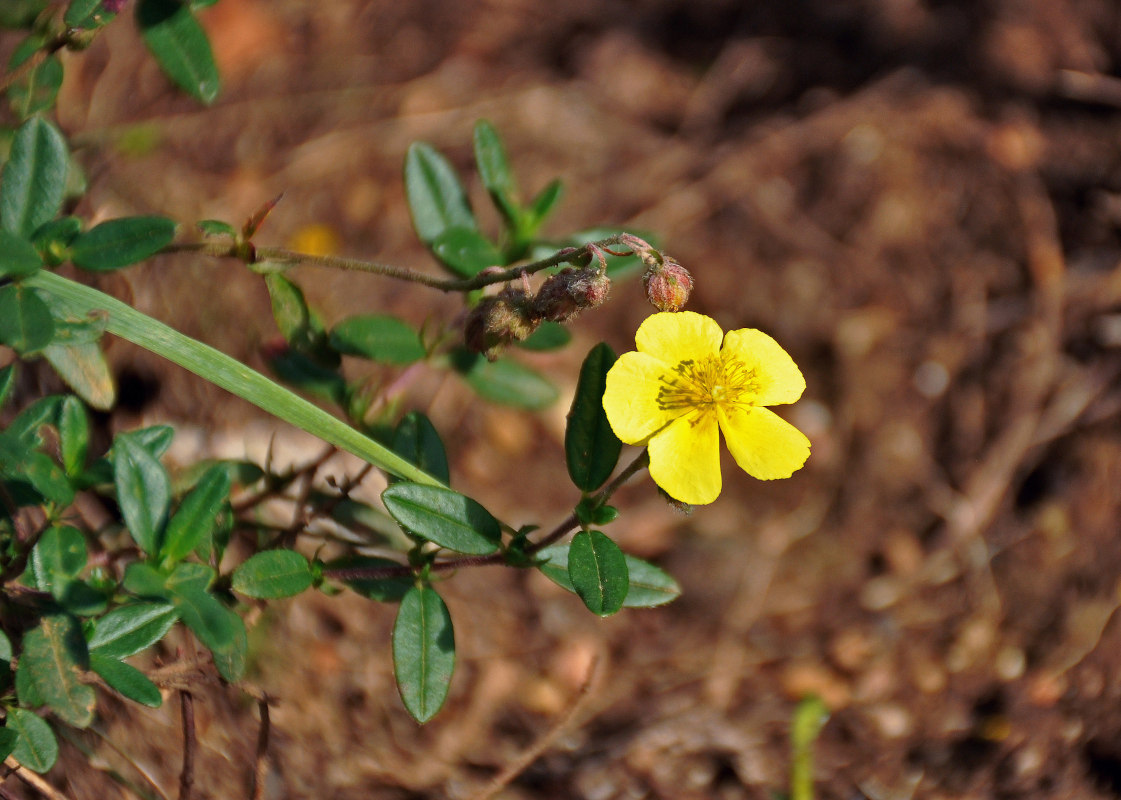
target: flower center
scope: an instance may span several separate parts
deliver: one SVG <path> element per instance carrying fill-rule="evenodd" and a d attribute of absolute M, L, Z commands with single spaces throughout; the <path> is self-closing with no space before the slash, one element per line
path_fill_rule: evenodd
<path fill-rule="evenodd" d="M 661 410 L 684 410 L 713 411 L 718 407 L 740 406 L 746 408 L 753 406 L 759 388 L 754 369 L 749 369 L 736 356 L 721 354 L 702 359 L 681 361 L 662 377 L 656 401 Z"/>

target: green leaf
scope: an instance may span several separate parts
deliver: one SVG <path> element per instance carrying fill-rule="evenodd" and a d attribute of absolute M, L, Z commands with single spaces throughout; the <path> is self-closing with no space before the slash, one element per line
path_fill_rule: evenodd
<path fill-rule="evenodd" d="M 323 366 L 305 354 L 291 350 L 270 359 L 269 364 L 281 380 L 306 393 L 337 404 L 343 404 L 347 396 L 348 388 L 345 380 L 337 370 Z"/>
<path fill-rule="evenodd" d="M 237 654 L 244 643 L 245 628 L 241 618 L 222 604 L 207 588 L 215 576 L 214 571 L 205 565 L 187 562 L 178 564 L 170 575 L 165 575 L 145 564 L 135 562 L 126 569 L 123 585 L 126 590 L 142 597 L 159 597 L 172 603 L 182 621 L 215 656 L 216 664 L 219 656 L 225 656 L 224 666 L 219 665 L 220 671 L 226 669 L 231 675 L 244 666 L 244 659 Z"/>
<path fill-rule="evenodd" d="M 395 428 L 392 439 L 392 450 L 447 485 L 450 481 L 450 474 L 446 451 L 438 432 L 427 417 L 422 413 L 413 411 L 405 415 Z"/>
<path fill-rule="evenodd" d="M 17 695 L 20 703 L 26 707 L 39 707 L 46 704 L 45 699 L 41 697 L 35 684 L 32 670 L 17 670 L 15 677 L 15 686 Z"/>
<path fill-rule="evenodd" d="M 559 395 L 557 389 L 537 372 L 514 361 L 500 358 L 492 363 L 477 354 L 461 351 L 453 354 L 453 365 L 472 389 L 481 397 L 495 403 L 531 410 L 541 410 L 553 404 Z"/>
<path fill-rule="evenodd" d="M 74 527 L 65 525 L 55 525 L 45 531 L 33 549 L 31 555 L 31 570 L 35 585 L 38 590 L 52 593 L 57 599 L 61 596 L 67 585 L 75 579 L 86 566 L 88 559 L 87 545 L 82 533 Z"/>
<path fill-rule="evenodd" d="M 114 440 L 113 449 L 114 479 L 118 501 L 126 526 L 134 539 L 146 554 L 155 555 L 161 551 L 161 538 L 171 499 L 170 479 L 165 468 L 142 443 L 135 432 L 119 434 Z"/>
<path fill-rule="evenodd" d="M 13 655 L 13 651 L 11 642 L 7 635 L 2 631 L 0 631 L 0 661 L 7 662 L 11 662 Z"/>
<path fill-rule="evenodd" d="M 32 243 L 23 237 L 4 229 L 0 229 L 0 279 L 9 277 L 16 278 L 33 273 L 42 267 L 42 259 Z"/>
<path fill-rule="evenodd" d="M 65 25 L 72 28 L 82 27 L 84 22 L 90 18 L 101 7 L 101 0 L 71 0 L 63 18 Z"/>
<path fill-rule="evenodd" d="M 621 451 L 622 443 L 614 433 L 606 417 L 602 400 L 605 389 L 607 372 L 617 360 L 615 354 L 606 343 L 600 343 L 591 349 L 582 365 L 576 390 L 568 418 L 565 434 L 565 452 L 569 475 L 576 487 L 586 492 L 594 491 L 604 484 L 615 468 Z"/>
<path fill-rule="evenodd" d="M 601 616 L 608 616 L 615 613 L 622 607 L 628 593 L 629 583 L 627 564 L 623 553 L 613 541 L 600 531 L 581 531 L 573 538 L 568 555 L 568 574 L 576 592 L 589 610 Z"/>
<path fill-rule="evenodd" d="M 46 264 L 53 267 L 61 264 L 69 258 L 69 245 L 82 230 L 82 221 L 75 216 L 66 216 L 46 223 L 38 227 L 31 238 L 32 243 L 41 255 Z"/>
<path fill-rule="evenodd" d="M 296 346 L 300 346 L 309 340 L 310 314 L 303 292 L 295 284 L 279 273 L 270 273 L 265 276 L 266 286 L 269 292 L 274 319 L 285 340 Z"/>
<path fill-rule="evenodd" d="M 231 485 L 229 470 L 224 464 L 216 464 L 208 470 L 184 499 L 168 523 L 159 556 L 168 565 L 186 557 L 204 540 L 211 536 L 216 526 L 218 518 L 230 493 Z"/>
<path fill-rule="evenodd" d="M 410 577 L 396 577 L 392 578 L 338 578 L 346 585 L 359 594 L 379 602 L 399 602 L 415 584 L 414 579 Z M 326 570 L 345 569 L 376 569 L 401 567 L 400 563 L 388 559 L 370 556 L 350 555 L 333 560 L 324 566 Z"/>
<path fill-rule="evenodd" d="M 525 340 L 513 342 L 515 345 L 529 351 L 550 351 L 562 348 L 571 341 L 572 336 L 566 327 L 556 322 L 546 320 L 541 323 L 537 329 Z"/>
<path fill-rule="evenodd" d="M 48 706 L 64 721 L 76 727 L 83 728 L 92 723 L 96 700 L 93 688 L 81 682 L 81 673 L 89 667 L 88 651 L 80 626 L 74 618 L 68 615 L 48 615 L 41 619 L 39 626 L 27 632 L 23 637 L 19 671 L 28 670 L 36 690 Z"/>
<path fill-rule="evenodd" d="M 93 632 L 88 641 L 90 653 L 118 659 L 130 656 L 143 650 L 161 640 L 178 618 L 178 613 L 172 604 L 165 602 L 138 602 L 115 608 L 96 621 Z"/>
<path fill-rule="evenodd" d="M 406 157 L 404 170 L 406 194 L 415 230 L 423 243 L 431 246 L 436 239 L 449 228 L 460 228 L 477 229 L 477 224 L 465 191 L 454 169 L 444 156 L 426 143 L 416 142 L 409 147 Z"/>
<path fill-rule="evenodd" d="M 527 234 L 532 235 L 552 210 L 563 195 L 564 184 L 558 179 L 551 182 L 531 201 L 527 216 L 532 222 Z"/>
<path fill-rule="evenodd" d="M 216 99 L 220 89 L 220 79 L 206 32 L 194 17 L 189 6 L 176 0 L 139 0 L 136 11 L 136 19 L 146 44 L 165 74 L 182 89 L 204 104 L 209 105 Z"/>
<path fill-rule="evenodd" d="M 136 429 L 128 432 L 128 436 L 149 452 L 153 457 L 158 459 L 164 455 L 172 444 L 175 432 L 173 427 L 169 425 L 155 425 Z"/>
<path fill-rule="evenodd" d="M 42 444 L 42 439 L 39 435 L 39 431 L 44 425 L 56 425 L 57 416 L 63 397 L 62 395 L 50 395 L 34 402 L 21 411 L 9 425 L 6 431 L 7 435 L 17 438 L 31 447 L 36 447 Z"/>
<path fill-rule="evenodd" d="M 54 324 L 49 308 L 42 298 L 33 290 L 22 284 L 15 284 L 0 288 L 0 344 L 5 344 L 22 354 L 28 354 L 42 349 L 50 343 L 54 335 Z"/>
<path fill-rule="evenodd" d="M 9 757 L 12 753 L 18 741 L 19 736 L 14 728 L 6 727 L 0 729 L 0 762 Z"/>
<path fill-rule="evenodd" d="M 438 711 L 446 700 L 455 663 L 455 644 L 451 618 L 446 605 L 431 586 L 412 587 L 401 601 L 392 636 L 395 673 L 398 690 L 408 712 L 420 723 L 428 722 Z"/>
<path fill-rule="evenodd" d="M 248 634 L 244 623 L 240 616 L 227 609 L 230 621 L 234 629 L 234 636 L 231 644 L 227 647 L 212 652 L 214 663 L 221 677 L 227 682 L 234 683 L 240 680 L 244 675 L 248 661 Z"/>
<path fill-rule="evenodd" d="M 432 253 L 453 273 L 461 277 L 472 277 L 488 267 L 505 264 L 505 259 L 498 249 L 482 234 L 474 229 L 459 227 L 449 227 L 439 234 L 431 244 Z"/>
<path fill-rule="evenodd" d="M 17 367 L 18 361 L 0 369 L 0 409 L 5 404 L 15 384 L 17 373 Z"/>
<path fill-rule="evenodd" d="M 383 491 L 382 499 L 391 516 L 407 531 L 455 552 L 480 555 L 497 552 L 501 539 L 501 525 L 483 506 L 474 500 L 449 489 L 400 481 Z"/>
<path fill-rule="evenodd" d="M 84 406 L 78 398 L 69 394 L 63 400 L 59 410 L 58 425 L 62 463 L 67 475 L 74 476 L 80 474 L 84 468 L 88 451 L 90 433 L 88 416 Z"/>
<path fill-rule="evenodd" d="M 510 229 L 517 229 L 521 214 L 517 198 L 517 188 L 504 146 L 496 130 L 488 120 L 479 120 L 474 127 L 473 138 L 475 158 L 480 177 L 495 206 L 505 219 Z"/>
<path fill-rule="evenodd" d="M 47 0 L 5 0 L 0 3 L 0 28 L 18 29 L 30 27 L 36 18 L 47 6 Z"/>
<path fill-rule="evenodd" d="M 63 67 L 57 56 L 51 54 L 8 89 L 9 100 L 13 111 L 22 119 L 26 119 L 37 113 L 51 108 L 54 104 L 63 79 Z M 9 69 L 13 70 L 24 63 L 37 51 L 48 45 L 41 35 L 33 35 L 18 46 L 9 62 Z"/>
<path fill-rule="evenodd" d="M 103 351 L 96 343 L 61 344 L 56 342 L 48 345 L 42 351 L 43 356 L 67 385 L 90 406 L 100 411 L 107 411 L 113 407 L 116 399 L 116 387 Z"/>
<path fill-rule="evenodd" d="M 233 238 L 237 237 L 237 230 L 230 224 L 224 221 L 212 219 L 198 221 L 197 226 L 204 236 L 225 236 Z"/>
<path fill-rule="evenodd" d="M 69 480 L 63 471 L 49 456 L 41 452 L 26 452 L 18 463 L 8 463 L 0 464 L 0 472 L 27 480 L 43 498 L 61 507 L 69 506 L 74 500 L 74 490 Z"/>
<path fill-rule="evenodd" d="M 265 599 L 288 597 L 301 593 L 312 586 L 313 575 L 307 558 L 292 550 L 277 549 L 259 552 L 242 563 L 234 572 L 232 578 L 232 589 L 252 598 Z"/>
<path fill-rule="evenodd" d="M 342 354 L 358 356 L 378 362 L 400 365 L 406 365 L 424 359 L 426 352 L 418 333 L 406 323 L 394 316 L 369 314 L 349 317 L 334 327 L 330 334 L 330 345 Z"/>
<path fill-rule="evenodd" d="M 49 122 L 37 116 L 25 122 L 18 130 L 13 140 L 9 158 L 0 175 L 0 222 L 4 230 L 26 237 L 31 236 L 37 228 L 55 217 L 61 207 L 66 186 L 69 161 L 68 149 L 62 134 Z"/>
<path fill-rule="evenodd" d="M 90 271 L 109 271 L 137 263 L 157 253 L 174 239 L 176 226 L 172 220 L 157 216 L 138 216 L 108 220 L 77 236 L 70 244 L 71 261 L 76 265 Z"/>
<path fill-rule="evenodd" d="M 47 722 L 33 712 L 20 708 L 8 709 L 6 726 L 15 731 L 18 737 L 12 755 L 21 765 L 34 772 L 41 774 L 45 773 L 52 768 L 58 758 L 58 745 L 53 732 Z"/>
<path fill-rule="evenodd" d="M 656 607 L 670 602 L 680 596 L 681 590 L 676 581 L 657 566 L 629 554 L 623 554 L 627 565 L 629 586 L 623 607 L 630 608 Z M 576 593 L 568 572 L 569 544 L 558 544 L 540 551 L 537 555 L 539 562 L 538 567 L 543 574 L 555 583 L 568 591 Z"/>
<path fill-rule="evenodd" d="M 90 653 L 90 667 L 112 688 L 127 698 L 156 709 L 162 705 L 162 697 L 158 688 L 139 670 L 124 662 L 101 654 Z"/>

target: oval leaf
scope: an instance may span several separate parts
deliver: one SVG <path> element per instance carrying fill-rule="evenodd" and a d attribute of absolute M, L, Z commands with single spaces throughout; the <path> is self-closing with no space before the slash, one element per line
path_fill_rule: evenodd
<path fill-rule="evenodd" d="M 527 232 L 531 235 L 552 210 L 563 195 L 563 183 L 559 180 L 554 180 L 535 196 L 530 204 L 529 215 L 532 222 L 530 231 Z"/>
<path fill-rule="evenodd" d="M 679 597 L 681 593 L 680 587 L 673 578 L 657 566 L 629 554 L 623 554 L 627 565 L 629 586 L 623 608 L 645 608 L 663 605 Z M 576 593 L 568 572 L 569 544 L 558 544 L 541 551 L 536 555 L 539 560 L 538 567 L 543 574 L 555 583 L 568 591 Z"/>
<path fill-rule="evenodd" d="M 396 680 L 399 692 L 408 712 L 420 723 L 426 722 L 434 716 L 446 700 L 455 663 L 455 646 L 452 622 L 446 606 L 435 590 L 428 586 L 412 587 L 401 601 L 393 632 L 393 654 Z"/>
<path fill-rule="evenodd" d="M 568 567 L 569 577 L 575 590 L 590 611 L 601 616 L 608 616 L 615 613 L 622 607 L 628 592 L 629 582 L 627 564 L 623 553 L 611 539 L 599 531 L 584 531 L 573 537 L 568 556 Z"/>
<path fill-rule="evenodd" d="M 156 709 L 162 705 L 162 697 L 158 688 L 139 670 L 126 663 L 113 658 L 97 654 L 90 654 L 90 667 L 112 688 L 127 698 Z"/>
<path fill-rule="evenodd" d="M 31 552 L 31 572 L 37 588 L 41 591 L 50 592 L 57 598 L 61 597 L 67 585 L 73 581 L 86 566 L 88 555 L 85 539 L 79 530 L 71 526 L 57 525 L 45 530 Z"/>
<path fill-rule="evenodd" d="M 205 539 L 211 536 L 216 526 L 218 517 L 231 490 L 230 472 L 224 464 L 216 464 L 208 470 L 183 500 L 178 509 L 168 522 L 164 539 L 159 555 L 165 563 L 172 563 L 186 557 Z"/>
<path fill-rule="evenodd" d="M 431 243 L 431 250 L 436 257 L 455 274 L 461 277 L 472 277 L 484 269 L 504 263 L 503 256 L 489 240 L 475 229 L 459 227 L 450 227 L 441 232 Z"/>
<path fill-rule="evenodd" d="M 14 728 L 5 727 L 0 729 L 0 760 L 7 759 L 12 753 L 17 743 L 19 736 Z"/>
<path fill-rule="evenodd" d="M 82 672 L 89 667 L 88 651 L 78 623 L 72 616 L 58 614 L 43 617 L 39 626 L 24 634 L 22 652 L 18 667 L 19 671 L 27 670 L 38 695 L 64 721 L 79 728 L 86 727 L 92 722 L 96 700 L 93 688 L 81 682 Z"/>
<path fill-rule="evenodd" d="M 158 252 L 174 239 L 176 225 L 172 220 L 157 216 L 140 216 L 108 220 L 75 237 L 70 246 L 71 259 L 74 264 L 87 270 L 104 271 L 120 268 L 142 261 Z"/>
<path fill-rule="evenodd" d="M 575 394 L 568 418 L 565 434 L 565 449 L 568 472 L 575 486 L 585 492 L 595 491 L 609 478 L 618 461 L 622 444 L 611 428 L 605 413 L 602 400 L 605 389 L 607 372 L 615 362 L 616 356 L 607 343 L 601 343 L 592 348 L 582 365 Z"/>
<path fill-rule="evenodd" d="M 380 362 L 399 365 L 405 365 L 424 359 L 426 352 L 417 332 L 402 320 L 392 316 L 371 314 L 355 316 L 345 319 L 333 328 L 330 334 L 330 343 L 339 353 L 358 356 Z"/>
<path fill-rule="evenodd" d="M 23 124 L 14 137 L 9 158 L 0 176 L 0 224 L 6 230 L 24 237 L 30 237 L 38 227 L 53 219 L 61 208 L 66 187 L 69 161 L 68 147 L 62 135 L 50 122 L 35 116 Z"/>
<path fill-rule="evenodd" d="M 10 277 L 15 278 L 35 272 L 42 267 L 42 260 L 39 253 L 31 242 L 21 236 L 4 229 L 0 229 L 0 278 Z"/>
<path fill-rule="evenodd" d="M 78 474 L 84 469 L 89 445 L 89 420 L 85 408 L 80 400 L 71 394 L 64 397 L 59 410 L 58 427 L 62 462 L 67 474 L 73 476 Z"/>
<path fill-rule="evenodd" d="M 15 731 L 18 737 L 12 755 L 21 765 L 39 774 L 46 773 L 55 764 L 58 754 L 58 744 L 51 728 L 41 717 L 31 711 L 21 708 L 15 708 L 8 711 L 6 726 Z"/>
<path fill-rule="evenodd" d="M 47 305 L 35 291 L 22 284 L 0 287 L 0 344 L 5 344 L 22 354 L 34 352 L 48 346 L 54 335 L 54 323 Z"/>
<path fill-rule="evenodd" d="M 496 130 L 488 120 L 479 120 L 474 127 L 473 138 L 475 160 L 482 181 L 496 207 L 511 227 L 516 226 L 520 215 L 516 194 L 516 185 L 504 146 Z"/>
<path fill-rule="evenodd" d="M 153 555 L 161 551 L 160 540 L 166 519 L 171 497 L 170 479 L 165 468 L 141 442 L 136 433 L 119 434 L 114 440 L 113 451 L 114 479 L 118 501 L 126 526 L 134 539 L 144 552 Z"/>
<path fill-rule="evenodd" d="M 492 362 L 471 353 L 467 358 L 457 359 L 456 367 L 470 387 L 481 397 L 495 403 L 531 410 L 541 410 L 553 404 L 559 395 L 557 389 L 537 372 L 514 361 L 501 358 Z"/>
<path fill-rule="evenodd" d="M 410 412 L 404 416 L 395 428 L 392 441 L 392 449 L 399 455 L 445 484 L 450 483 L 450 472 L 445 448 L 438 432 L 427 417 L 419 412 Z"/>
<path fill-rule="evenodd" d="M 501 525 L 479 502 L 446 488 L 402 482 L 391 486 L 382 492 L 382 499 L 388 511 L 401 526 L 411 533 L 455 552 L 477 555 L 488 554 L 497 551 L 501 537 Z"/>
<path fill-rule="evenodd" d="M 90 653 L 118 659 L 130 656 L 143 650 L 162 639 L 178 618 L 178 614 L 174 606 L 165 602 L 141 602 L 118 607 L 97 620 L 92 636 L 87 640 Z"/>
<path fill-rule="evenodd" d="M 192 13 L 189 5 L 178 0 L 141 0 L 137 6 L 136 19 L 147 46 L 167 76 L 182 89 L 207 106 L 215 100 L 220 89 L 220 78 L 207 35 Z"/>
<path fill-rule="evenodd" d="M 416 142 L 409 147 L 406 157 L 404 170 L 406 194 L 415 230 L 423 243 L 430 245 L 446 230 L 454 227 L 476 229 L 477 224 L 465 191 L 454 169 L 444 156 L 426 143 Z"/>
<path fill-rule="evenodd" d="M 268 550 L 256 554 L 240 565 L 233 573 L 232 586 L 234 590 L 253 598 L 266 599 L 286 597 L 298 594 L 309 588 L 314 580 L 308 559 L 293 550 Z"/>
<path fill-rule="evenodd" d="M 68 345 L 53 343 L 43 349 L 42 354 L 55 371 L 79 397 L 92 407 L 100 411 L 108 411 L 114 405 L 116 397 L 116 387 L 104 354 L 96 343 L 88 342 Z"/>

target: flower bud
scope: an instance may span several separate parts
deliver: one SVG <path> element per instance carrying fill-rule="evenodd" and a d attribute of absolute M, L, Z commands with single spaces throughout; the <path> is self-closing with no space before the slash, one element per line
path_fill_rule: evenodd
<path fill-rule="evenodd" d="M 605 301 L 610 289 L 610 280 L 605 273 L 597 269 L 587 268 L 576 269 L 564 268 L 544 282 L 537 294 L 533 299 L 532 312 L 534 318 L 558 322 L 563 322 L 571 318 L 582 310 L 598 306 Z"/>
<path fill-rule="evenodd" d="M 643 259 L 649 266 L 643 277 L 643 283 L 647 298 L 659 311 L 668 312 L 680 311 L 686 304 L 693 288 L 693 280 L 691 274 L 672 258 L 662 254 L 659 262 Z"/>
<path fill-rule="evenodd" d="M 539 322 L 531 317 L 528 297 L 523 290 L 508 288 L 498 294 L 486 297 L 471 311 L 466 320 L 464 333 L 466 346 L 470 349 L 485 355 L 487 359 L 493 361 L 500 350 L 512 341 L 526 339 L 536 328 Z"/>

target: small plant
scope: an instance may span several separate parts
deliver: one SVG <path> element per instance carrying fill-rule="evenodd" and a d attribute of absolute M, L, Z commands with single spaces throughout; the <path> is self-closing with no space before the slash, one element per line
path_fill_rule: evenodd
<path fill-rule="evenodd" d="M 264 205 L 240 227 L 223 220 L 201 220 L 195 240 L 174 220 L 156 214 L 112 219 L 93 225 L 63 212 L 84 192 L 85 178 L 63 134 L 49 117 L 62 79 L 61 49 L 81 50 L 124 9 L 124 1 L 75 0 L 60 7 L 37 0 L 8 3 L 1 21 L 26 33 L 1 83 L 14 115 L 0 177 L 0 342 L 18 357 L 0 372 L 0 550 L 3 591 L 0 640 L 0 754 L 38 773 L 51 769 L 57 757 L 56 728 L 90 726 L 101 690 L 156 708 L 166 692 L 184 689 L 184 667 L 215 671 L 225 682 L 239 683 L 250 655 L 244 613 L 248 606 L 313 590 L 336 592 L 343 586 L 372 601 L 399 604 L 391 649 L 404 708 L 420 723 L 433 718 L 447 697 L 456 655 L 452 620 L 437 590 L 438 578 L 468 567 L 492 565 L 539 570 L 601 616 L 668 603 L 680 593 L 675 581 L 655 565 L 624 553 L 603 530 L 620 515 L 610 501 L 619 486 L 649 465 L 654 482 L 679 503 L 710 503 L 720 491 L 719 430 L 743 469 L 763 479 L 788 476 L 808 458 L 809 441 L 763 406 L 795 401 L 806 384 L 790 357 L 767 335 L 747 329 L 724 334 L 712 319 L 683 310 L 694 280 L 678 263 L 635 234 L 599 228 L 551 239 L 540 234 L 563 190 L 555 180 L 524 204 L 498 132 L 483 120 L 474 129 L 475 166 L 502 223 L 495 236 L 482 231 L 452 164 L 427 143 L 413 143 L 405 158 L 404 179 L 415 231 L 445 275 L 261 245 L 256 237 L 279 198 Z M 646 296 L 660 310 L 638 329 L 637 351 L 618 358 L 606 344 L 595 345 L 584 359 L 566 427 L 564 454 L 573 486 L 573 511 L 545 529 L 498 520 L 480 501 L 455 491 L 441 434 L 420 410 L 401 408 L 400 387 L 423 369 L 451 372 L 487 401 L 533 412 L 559 399 L 552 382 L 517 359 L 516 351 L 564 348 L 572 338 L 564 326 L 602 303 L 614 282 L 641 268 Z M 98 343 L 106 333 L 127 339 L 282 418 L 367 461 L 368 468 L 327 492 L 303 492 L 292 525 L 268 525 L 253 514 L 262 503 L 312 479 L 324 459 L 290 470 L 244 461 L 202 461 L 172 476 L 161 460 L 174 438 L 173 428 L 159 426 L 118 433 L 104 452 L 94 449 L 88 408 L 108 410 L 116 400 L 113 379 Z M 264 283 L 283 342 L 269 350 L 273 380 L 55 269 L 64 264 L 92 273 L 123 269 L 161 253 L 236 259 Z M 417 330 L 394 316 L 371 312 L 327 324 L 286 271 L 298 262 L 365 272 L 461 296 L 464 314 Z M 207 39 L 193 14 L 210 1 L 138 0 L 134 19 L 154 56 L 174 83 L 205 104 L 214 101 L 220 85 Z M 203 662 L 170 663 L 146 673 L 127 660 L 152 648 L 181 623 L 209 654 Z M 47 361 L 73 391 L 12 408 L 19 361 Z M 391 384 L 347 378 L 340 368 L 345 357 L 397 372 Z M 76 497 L 94 494 L 115 512 L 109 522 L 92 525 L 74 510 Z M 378 507 L 350 495 L 372 468 L 389 477 Z M 351 531 L 346 543 L 327 543 L 311 522 L 330 516 Z M 620 470 L 623 441 L 642 449 Z M 366 553 L 372 545 L 396 549 L 397 560 Z M 334 416 L 302 396 L 336 407 Z"/>

